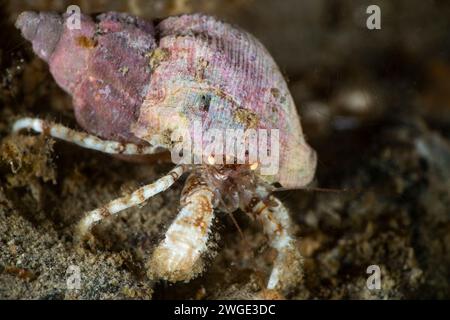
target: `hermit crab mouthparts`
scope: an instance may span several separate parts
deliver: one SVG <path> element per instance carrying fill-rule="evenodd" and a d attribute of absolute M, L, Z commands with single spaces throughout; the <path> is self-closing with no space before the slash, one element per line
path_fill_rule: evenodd
<path fill-rule="evenodd" d="M 20 14 L 15 24 L 16 28 L 21 30 L 23 37 L 32 43 L 34 51 L 38 54 L 40 58 L 48 62 L 58 43 L 63 30 L 63 19 L 59 14 L 47 12 L 38 13 L 27 11 Z"/>

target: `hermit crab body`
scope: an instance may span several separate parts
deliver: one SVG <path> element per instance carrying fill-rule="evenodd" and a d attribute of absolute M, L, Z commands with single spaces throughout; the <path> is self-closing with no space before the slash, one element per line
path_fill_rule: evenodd
<path fill-rule="evenodd" d="M 73 105 L 77 121 L 88 133 L 77 132 L 57 124 L 48 123 L 38 119 L 22 118 L 14 124 L 14 131 L 29 128 L 92 149 L 112 154 L 143 155 L 168 150 L 174 152 L 180 137 L 201 146 L 218 141 L 218 135 L 202 134 L 211 130 L 223 130 L 225 140 L 228 134 L 244 132 L 244 143 L 261 145 L 262 137 L 252 140 L 252 135 L 260 130 L 270 131 L 278 138 L 265 145 L 262 151 L 272 153 L 277 148 L 276 171 L 265 172 L 261 157 L 247 150 L 239 156 L 236 149 L 222 148 L 220 156 L 217 148 L 206 156 L 203 148 L 193 148 L 189 158 L 183 148 L 183 158 L 172 171 L 152 184 L 142 187 L 126 197 L 115 200 L 100 208 L 85 214 L 78 226 L 78 233 L 83 237 L 96 222 L 138 204 L 167 189 L 184 173 L 190 172 L 182 193 L 180 212 L 167 231 L 164 239 L 155 249 L 148 265 L 150 277 L 176 281 L 188 281 L 203 270 L 202 256 L 206 253 L 215 208 L 228 212 L 240 209 L 260 220 L 272 246 L 278 253 L 267 287 L 286 292 L 301 280 L 301 258 L 294 239 L 289 235 L 290 219 L 287 211 L 280 201 L 271 195 L 272 183 L 278 183 L 287 188 L 297 188 L 308 184 L 313 179 L 316 163 L 315 153 L 305 142 L 296 108 L 282 75 L 266 49 L 252 36 L 244 31 L 205 15 L 185 15 L 152 22 L 121 13 L 106 13 L 94 18 L 82 14 L 79 28 L 72 28 L 66 23 L 72 16 L 49 13 L 23 12 L 15 23 L 25 38 L 32 42 L 34 51 L 49 64 L 51 72 L 58 84 L 73 97 Z"/>

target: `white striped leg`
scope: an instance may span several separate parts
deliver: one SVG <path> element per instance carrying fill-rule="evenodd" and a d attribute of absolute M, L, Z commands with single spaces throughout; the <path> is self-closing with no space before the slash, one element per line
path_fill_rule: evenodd
<path fill-rule="evenodd" d="M 281 201 L 271 195 L 268 201 L 260 201 L 252 206 L 251 210 L 262 223 L 264 231 L 269 238 L 270 246 L 277 250 L 277 255 L 266 289 L 286 292 L 298 285 L 302 278 L 302 271 L 303 259 L 297 247 L 295 239 L 289 234 L 289 230 L 292 224 L 288 211 Z"/>
<path fill-rule="evenodd" d="M 173 282 L 180 281 L 188 281 L 203 271 L 204 265 L 202 257 L 207 251 L 207 243 L 214 216 L 213 200 L 214 196 L 213 192 L 209 189 L 204 181 L 199 176 L 191 175 L 187 180 L 183 192 L 180 212 L 167 231 L 164 239 L 155 249 L 148 263 L 148 274 L 150 278 L 163 279 Z"/>
<path fill-rule="evenodd" d="M 157 194 L 164 191 L 174 184 L 175 181 L 185 172 L 185 168 L 182 166 L 177 166 L 166 175 L 151 184 L 141 187 L 129 195 L 114 200 L 102 207 L 86 213 L 77 226 L 77 235 L 80 240 L 89 232 L 93 225 L 103 219 L 120 212 L 126 209 L 140 204 Z"/>
<path fill-rule="evenodd" d="M 158 148 L 151 146 L 143 146 L 130 143 L 123 143 L 107 140 L 103 140 L 93 135 L 71 129 L 62 125 L 49 122 L 35 118 L 23 118 L 16 121 L 13 126 L 13 132 L 17 132 L 24 129 L 31 129 L 37 132 L 47 134 L 51 136 L 77 145 L 89 149 L 95 150 L 106 153 L 111 154 L 137 155 L 152 154 L 159 152 Z"/>

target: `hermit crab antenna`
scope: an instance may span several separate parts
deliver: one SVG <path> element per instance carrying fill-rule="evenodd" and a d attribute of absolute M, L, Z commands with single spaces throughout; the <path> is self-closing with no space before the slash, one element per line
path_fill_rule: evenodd
<path fill-rule="evenodd" d="M 343 189 L 325 188 L 309 187 L 289 188 L 281 187 L 277 187 L 272 189 L 272 193 L 273 192 L 290 191 L 295 190 L 314 191 L 316 192 L 333 193 L 343 193 L 352 191 L 356 191 L 355 190 L 347 189 Z"/>

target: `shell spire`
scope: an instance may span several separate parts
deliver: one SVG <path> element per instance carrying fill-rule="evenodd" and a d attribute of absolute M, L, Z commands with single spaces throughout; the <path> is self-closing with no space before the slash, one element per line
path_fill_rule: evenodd
<path fill-rule="evenodd" d="M 130 125 L 136 121 L 138 111 L 146 95 L 150 77 L 148 69 L 148 55 L 156 46 L 153 23 L 124 13 L 110 12 L 93 17 L 80 13 L 79 27 L 73 28 L 69 23 L 70 14 L 24 12 L 17 19 L 16 26 L 22 33 L 24 37 L 32 43 L 33 51 L 49 65 L 50 71 L 59 86 L 72 96 L 75 113 L 78 123 L 90 133 L 105 139 L 122 142 L 145 143 L 130 132 Z"/>

